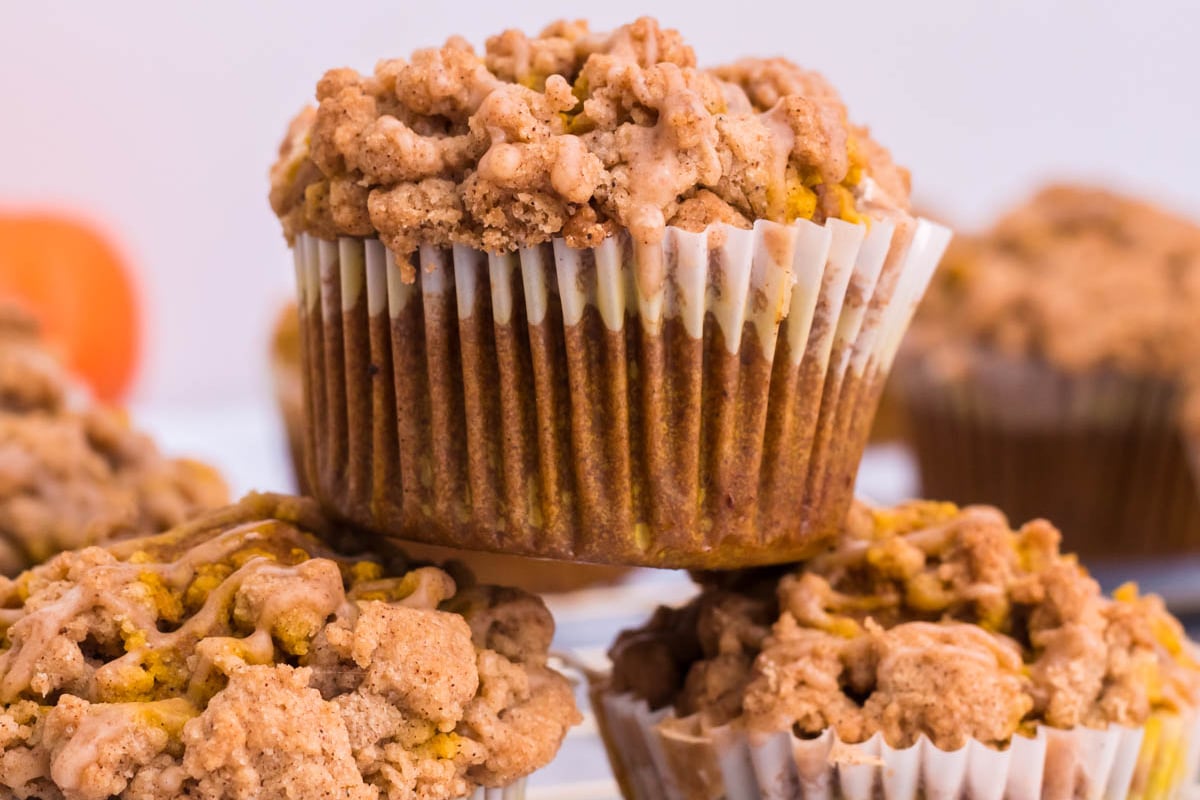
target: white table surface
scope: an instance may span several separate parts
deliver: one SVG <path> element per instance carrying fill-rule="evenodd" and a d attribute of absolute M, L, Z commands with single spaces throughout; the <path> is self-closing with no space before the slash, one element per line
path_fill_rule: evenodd
<path fill-rule="evenodd" d="M 282 429 L 271 405 L 265 403 L 218 409 L 184 409 L 136 408 L 131 411 L 141 426 L 156 436 L 165 451 L 204 459 L 223 470 L 236 496 L 253 489 L 289 492 L 292 486 Z M 641 569 L 620 585 L 546 599 L 559 625 L 554 647 L 588 664 L 602 668 L 606 662 L 605 651 L 620 630 L 640 623 L 660 604 L 679 604 L 695 592 L 684 573 Z M 530 779 L 530 800 L 618 800 L 619 796 L 590 712 L 583 724 L 572 731 L 555 761 Z M 916 495 L 917 481 L 911 460 L 903 448 L 893 446 L 869 449 L 859 473 L 859 494 L 881 504 L 894 503 Z M 1127 565 L 1120 576 L 1100 575 L 1102 582 L 1113 583 L 1134 577 L 1190 610 L 1200 609 L 1200 561 L 1185 561 L 1167 565 Z M 587 699 L 580 686 L 580 708 L 587 708 Z"/>

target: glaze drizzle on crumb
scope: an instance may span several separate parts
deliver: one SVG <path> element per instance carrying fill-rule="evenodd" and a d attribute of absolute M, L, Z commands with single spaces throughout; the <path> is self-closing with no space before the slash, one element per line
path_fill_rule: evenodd
<path fill-rule="evenodd" d="M 717 221 L 748 228 L 753 221 L 843 218 L 854 222 L 873 209 L 908 210 L 908 176 L 864 130 L 851 124 L 839 96 L 822 77 L 783 59 L 748 59 L 712 70 L 698 69 L 693 51 L 676 32 L 643 17 L 608 34 L 592 33 L 584 22 L 556 22 L 534 38 L 512 29 L 489 39 L 482 55 L 457 36 L 440 48 L 417 50 L 410 59 L 381 60 L 370 77 L 345 68 L 328 71 L 317 86 L 318 107 L 306 109 L 293 121 L 271 173 L 271 201 L 289 239 L 302 231 L 324 238 L 378 235 L 392 251 L 405 256 L 421 245 L 463 244 L 495 253 L 535 245 L 560 235 L 573 247 L 592 247 L 619 229 L 628 229 L 637 243 L 656 244 L 668 224 L 698 231 Z"/>

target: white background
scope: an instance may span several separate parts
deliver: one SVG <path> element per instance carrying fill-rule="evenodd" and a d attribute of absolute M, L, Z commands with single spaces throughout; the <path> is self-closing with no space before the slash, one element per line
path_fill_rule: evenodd
<path fill-rule="evenodd" d="M 162 2 L 46 3 L 0 0 L 0 206 L 60 204 L 96 218 L 112 228 L 140 272 L 149 313 L 149 347 L 138 389 L 139 404 L 157 407 L 254 399 L 266 395 L 265 340 L 275 310 L 290 288 L 290 260 L 265 198 L 267 169 L 288 118 L 307 99 L 324 68 L 346 64 L 368 71 L 379 56 L 399 56 L 458 32 L 477 42 L 507 26 L 536 30 L 556 16 L 587 16 L 604 29 L 648 11 L 684 31 L 705 64 L 748 54 L 783 54 L 826 73 L 841 89 L 856 120 L 868 122 L 901 162 L 912 168 L 919 202 L 954 222 L 976 224 L 1048 175 L 1092 175 L 1153 195 L 1169 205 L 1200 215 L 1197 154 L 1200 3 L 1015 0 L 988 3 L 948 0 L 918 2 L 656 3 L 609 0 L 601 4 L 424 2 Z"/>

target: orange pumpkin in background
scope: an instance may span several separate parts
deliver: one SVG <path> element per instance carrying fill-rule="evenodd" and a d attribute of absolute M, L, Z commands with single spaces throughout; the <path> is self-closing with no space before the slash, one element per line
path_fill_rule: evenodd
<path fill-rule="evenodd" d="M 92 225 L 70 216 L 51 212 L 22 213 L 0 211 L 0 299 L 19 304 L 39 321 L 44 338 L 73 372 L 85 381 L 102 401 L 114 402 L 124 398 L 133 380 L 140 352 L 141 323 L 138 306 L 138 297 L 130 267 L 112 242 Z"/>

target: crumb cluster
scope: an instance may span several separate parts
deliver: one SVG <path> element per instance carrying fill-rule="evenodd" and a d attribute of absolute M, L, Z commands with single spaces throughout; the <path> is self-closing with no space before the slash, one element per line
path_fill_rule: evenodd
<path fill-rule="evenodd" d="M 1059 553 L 1059 532 L 1045 521 L 1034 521 L 1013 532 L 1002 514 L 993 508 L 919 502 L 888 510 L 856 508 L 838 545 L 805 565 L 712 577 L 699 599 L 679 610 L 662 609 L 644 628 L 624 633 L 613 648 L 613 689 L 632 692 L 657 708 L 674 705 L 681 726 L 734 723 L 756 731 L 793 731 L 804 737 L 833 727 L 844 741 L 861 742 L 878 732 L 894 747 L 907 747 L 925 734 L 941 749 L 958 749 L 971 738 L 997 746 L 1039 724 L 1061 728 L 1143 724 L 1152 712 L 1194 709 L 1200 700 L 1200 670 L 1181 627 L 1156 596 L 1141 596 L 1129 585 L 1107 598 L 1073 557 Z"/>
<path fill-rule="evenodd" d="M 873 208 L 904 210 L 908 204 L 908 176 L 863 129 L 850 123 L 840 97 L 822 77 L 783 59 L 750 59 L 716 69 L 698 69 L 694 52 L 676 32 L 646 17 L 606 34 L 592 33 L 584 22 L 557 22 L 534 38 L 512 29 L 489 39 L 482 55 L 459 37 L 404 59 L 380 60 L 371 76 L 340 68 L 327 72 L 317 86 L 317 104 L 294 119 L 271 173 L 271 202 L 289 238 L 303 231 L 324 238 L 377 235 L 394 251 L 405 256 L 421 245 L 465 244 L 488 251 L 507 251 L 563 236 L 572 247 L 591 247 L 620 228 L 629 230 L 638 242 L 658 242 L 667 224 L 697 231 L 717 221 L 748 228 L 754 220 L 856 219 Z"/>
<path fill-rule="evenodd" d="M 474 586 L 437 568 L 342 557 L 312 536 L 314 530 L 330 542 L 337 534 L 308 501 L 260 495 L 164 534 L 65 553 L 13 580 L 0 578 L 0 793 L 5 797 L 73 800 L 288 797 L 294 800 L 409 798 L 457 800 L 480 786 L 505 786 L 548 762 L 578 715 L 567 680 L 546 665 L 554 624 L 541 601 L 520 591 Z"/>

